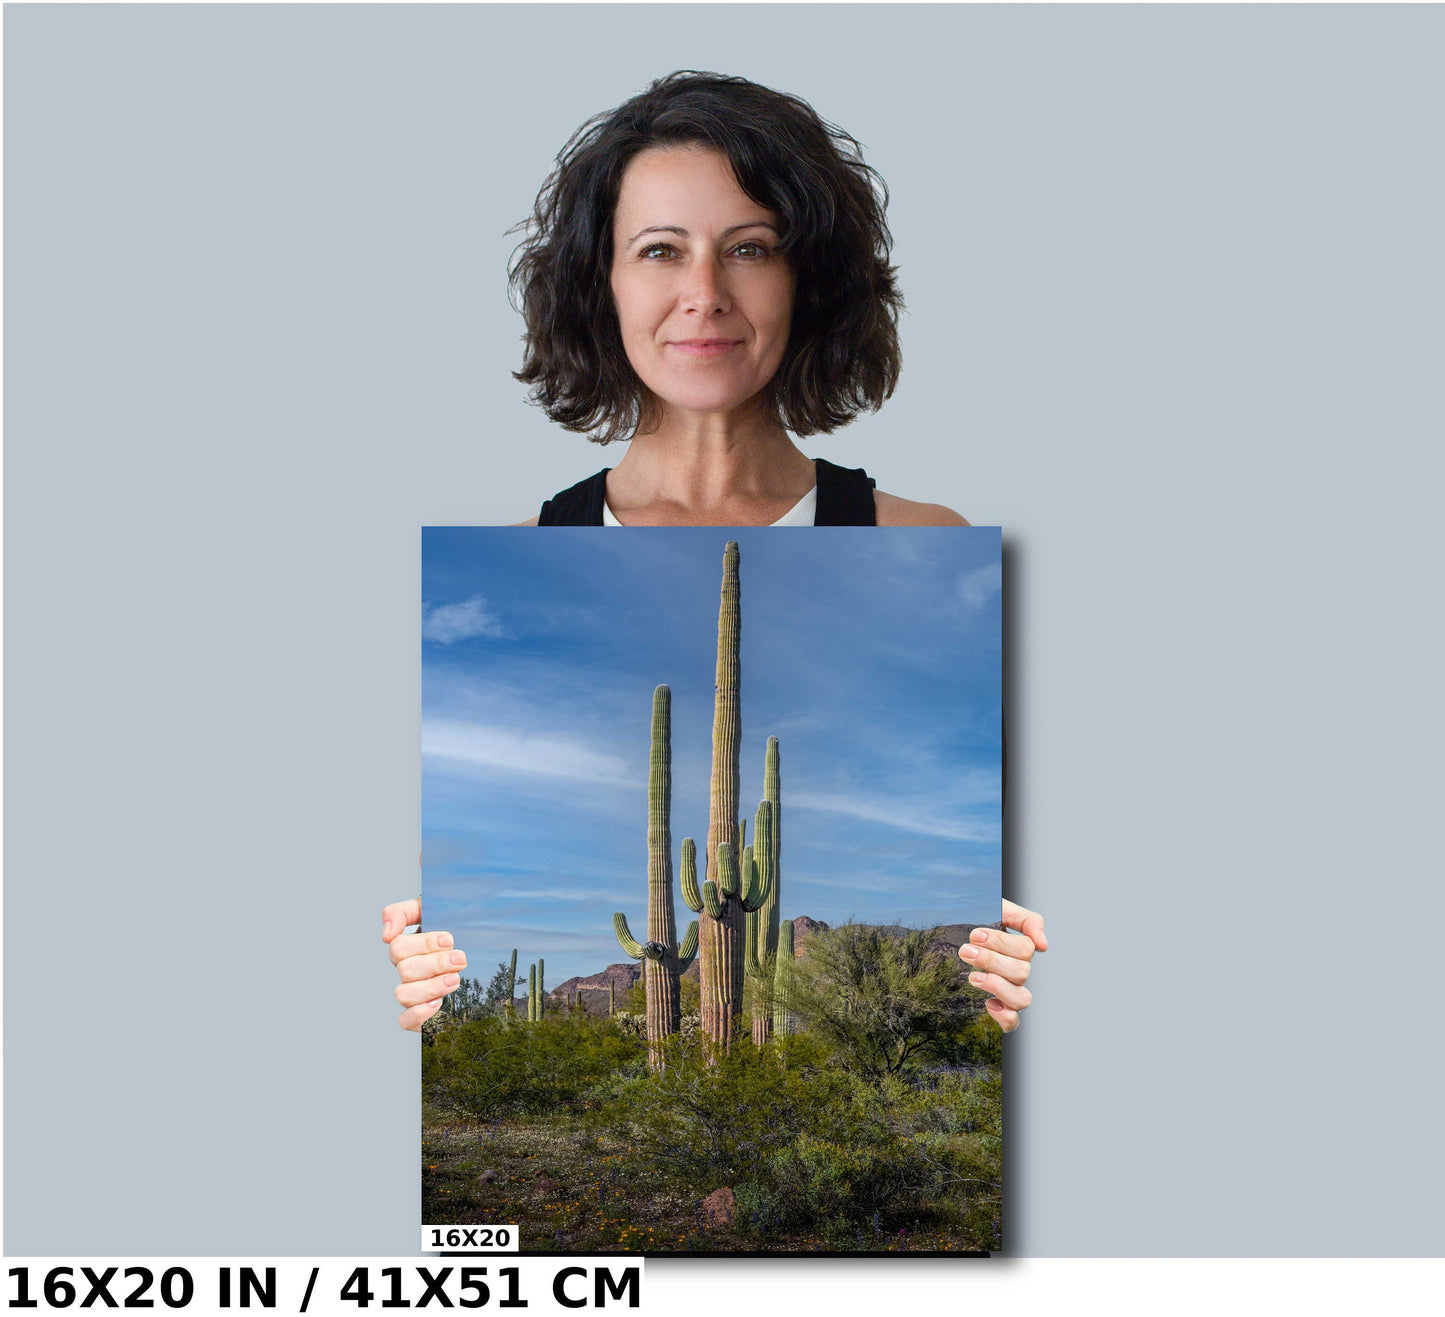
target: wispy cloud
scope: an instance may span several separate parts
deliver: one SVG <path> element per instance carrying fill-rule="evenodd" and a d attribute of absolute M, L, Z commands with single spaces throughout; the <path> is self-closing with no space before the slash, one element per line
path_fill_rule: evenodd
<path fill-rule="evenodd" d="M 539 886 L 527 889 L 509 889 L 488 891 L 486 895 L 500 899 L 520 899 L 544 901 L 621 903 L 636 897 L 637 893 L 633 893 L 631 897 L 599 890 L 595 888 L 549 888 Z"/>
<path fill-rule="evenodd" d="M 881 877 L 851 878 L 832 875 L 824 877 L 787 873 L 786 880 L 790 885 L 794 883 L 833 889 L 874 892 L 885 891 L 899 892 L 909 890 L 911 883 Z"/>
<path fill-rule="evenodd" d="M 427 720 L 422 727 L 422 758 L 446 762 L 476 770 L 527 774 L 630 786 L 636 785 L 630 766 L 618 757 L 561 736 L 518 731 L 486 725 L 445 720 Z"/>
<path fill-rule="evenodd" d="M 965 608 L 971 610 L 981 608 L 1001 591 L 1001 563 L 996 561 L 965 572 L 960 576 L 957 585 L 958 598 Z"/>
<path fill-rule="evenodd" d="M 445 645 L 462 640 L 481 637 L 505 638 L 507 633 L 488 607 L 485 598 L 479 594 L 460 602 L 433 606 L 424 611 L 422 634 L 424 639 Z"/>
<path fill-rule="evenodd" d="M 816 793 L 795 793 L 786 798 L 787 808 L 820 811 L 845 815 L 922 835 L 938 836 L 951 840 L 969 842 L 993 842 L 999 840 L 999 828 L 996 819 L 977 820 L 956 816 L 932 816 L 893 802 L 873 800 L 844 795 Z"/>

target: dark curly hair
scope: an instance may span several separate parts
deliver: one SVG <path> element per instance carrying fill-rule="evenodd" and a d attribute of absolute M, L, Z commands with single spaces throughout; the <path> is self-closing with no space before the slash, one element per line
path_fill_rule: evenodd
<path fill-rule="evenodd" d="M 651 396 L 627 361 L 610 287 L 613 216 L 624 170 L 639 152 L 654 146 L 702 144 L 725 154 L 742 189 L 752 200 L 781 216 L 781 242 L 796 278 L 795 302 L 786 352 L 767 393 L 779 423 L 794 434 L 830 433 L 866 409 L 877 410 L 895 389 L 901 363 L 896 323 L 903 303 L 889 259 L 892 241 L 885 219 L 888 191 L 853 137 L 821 119 L 805 101 L 738 77 L 680 70 L 658 80 L 632 99 L 587 121 L 564 146 L 536 201 L 532 216 L 514 230 L 526 233 L 511 262 L 509 291 L 526 324 L 523 367 L 514 373 L 552 420 L 601 444 L 632 437 L 641 426 L 655 424 Z"/>

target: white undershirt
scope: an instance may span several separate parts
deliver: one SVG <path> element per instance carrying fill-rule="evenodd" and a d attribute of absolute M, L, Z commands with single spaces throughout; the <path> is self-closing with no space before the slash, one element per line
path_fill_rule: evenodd
<path fill-rule="evenodd" d="M 776 526 L 811 526 L 815 524 L 817 497 L 816 485 L 791 509 L 771 525 Z M 603 518 L 603 526 L 622 526 L 613 514 L 604 497 Z"/>

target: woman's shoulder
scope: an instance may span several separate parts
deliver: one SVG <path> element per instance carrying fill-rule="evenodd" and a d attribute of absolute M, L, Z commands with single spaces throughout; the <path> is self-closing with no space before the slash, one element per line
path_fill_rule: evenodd
<path fill-rule="evenodd" d="M 875 490 L 874 497 L 877 526 L 969 526 L 969 522 L 954 510 L 938 504 L 913 501 Z"/>

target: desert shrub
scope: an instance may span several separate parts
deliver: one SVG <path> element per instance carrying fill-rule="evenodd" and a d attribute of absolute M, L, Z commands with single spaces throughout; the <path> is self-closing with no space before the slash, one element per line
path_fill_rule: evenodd
<path fill-rule="evenodd" d="M 1001 1138 L 1002 1114 L 1000 1073 L 996 1068 L 970 1071 L 947 1070 L 917 1071 L 905 1080 L 892 1076 L 868 1086 L 874 1095 L 872 1110 L 893 1127 L 909 1134 L 962 1134 Z"/>
<path fill-rule="evenodd" d="M 930 930 L 891 930 L 851 923 L 810 935 L 805 959 L 794 962 L 788 976 L 788 1002 L 803 1026 L 833 1049 L 842 1065 L 856 1073 L 873 1077 L 899 1073 L 922 1059 L 946 1057 L 954 1048 L 954 1038 L 966 1029 L 971 1012 L 965 980 L 952 958 L 933 949 Z"/>
<path fill-rule="evenodd" d="M 618 1028 L 606 1017 L 589 1017 L 580 1012 L 547 1018 L 541 1024 L 494 1016 L 455 1025 L 437 1033 L 423 1053 L 423 1092 L 427 1100 L 441 1107 L 482 1119 L 571 1108 L 605 1077 L 645 1064 L 645 1052 L 638 1039 Z"/>
<path fill-rule="evenodd" d="M 952 1031 L 939 1037 L 930 1052 L 931 1057 L 948 1065 L 981 1067 L 1002 1065 L 1003 1034 L 996 1022 L 985 1012 L 971 1014 Z"/>
<path fill-rule="evenodd" d="M 720 1054 L 700 1033 L 689 1037 L 674 1035 L 666 1041 L 664 1069 L 619 1077 L 591 1091 L 600 1105 L 594 1117 L 596 1125 L 626 1142 L 634 1158 L 647 1164 L 657 1176 L 693 1187 L 716 1188 L 750 1174 L 759 1164 L 803 1132 L 822 1132 L 832 1122 L 844 1121 L 853 1094 L 850 1078 L 827 1064 L 827 1053 L 813 1042 L 789 1039 L 789 1046 L 772 1046 L 760 1051 L 745 1043 Z"/>

